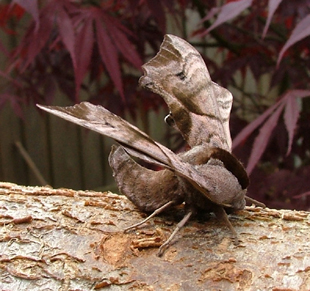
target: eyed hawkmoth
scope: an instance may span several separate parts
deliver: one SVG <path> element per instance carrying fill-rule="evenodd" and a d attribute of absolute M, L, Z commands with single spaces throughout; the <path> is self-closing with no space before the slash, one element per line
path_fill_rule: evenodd
<path fill-rule="evenodd" d="M 206 66 L 198 51 L 181 38 L 171 35 L 166 35 L 157 55 L 143 66 L 144 75 L 138 80 L 141 86 L 159 94 L 168 105 L 170 112 L 166 119 L 167 123 L 173 126 L 180 132 L 191 149 L 178 155 L 154 140 L 134 126 L 100 106 L 96 106 L 86 102 L 70 107 L 44 106 L 38 105 L 41 109 L 67 120 L 112 138 L 119 143 L 118 147 L 113 146 L 109 158 L 109 162 L 120 191 L 125 195 L 142 211 L 153 212 L 149 217 L 142 222 L 132 227 L 136 227 L 151 217 L 176 205 L 184 203 L 186 214 L 170 237 L 159 249 L 159 255 L 161 255 L 176 233 L 188 220 L 192 215 L 200 211 L 214 212 L 218 218 L 225 222 L 236 239 L 236 233 L 228 219 L 226 212 L 245 208 L 246 199 L 258 205 L 262 204 L 246 196 L 249 179 L 244 167 L 231 153 L 231 140 L 229 126 L 229 118 L 233 98 L 230 92 L 212 81 Z M 164 167 L 164 170 L 154 171 L 146 168 L 137 163 L 132 157 L 137 157 L 147 162 Z"/>

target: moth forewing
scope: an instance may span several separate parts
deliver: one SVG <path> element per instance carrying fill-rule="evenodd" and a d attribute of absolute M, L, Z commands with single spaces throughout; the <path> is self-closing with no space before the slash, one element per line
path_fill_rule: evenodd
<path fill-rule="evenodd" d="M 229 116 L 232 104 L 232 96 L 227 90 L 212 82 L 206 66 L 199 52 L 187 42 L 179 37 L 171 35 L 166 35 L 157 55 L 143 66 L 144 75 L 140 79 L 140 85 L 162 96 L 168 106 L 177 127 L 189 145 L 192 147 L 199 144 L 206 143 L 213 147 L 219 147 L 231 152 L 231 139 L 229 129 Z"/>

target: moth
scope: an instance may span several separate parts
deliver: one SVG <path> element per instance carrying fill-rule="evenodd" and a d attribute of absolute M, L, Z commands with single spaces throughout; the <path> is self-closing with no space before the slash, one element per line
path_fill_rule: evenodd
<path fill-rule="evenodd" d="M 246 196 L 249 179 L 244 167 L 231 152 L 231 139 L 229 127 L 229 119 L 233 98 L 230 92 L 212 81 L 207 68 L 199 52 L 185 40 L 173 35 L 165 35 L 159 51 L 155 57 L 142 66 L 144 74 L 138 82 L 141 86 L 160 95 L 168 105 L 170 112 L 165 121 L 180 132 L 190 148 L 187 152 L 177 154 L 154 140 L 136 127 L 104 108 L 85 102 L 69 107 L 47 106 L 37 105 L 42 109 L 59 117 L 112 138 L 118 142 L 119 146 L 113 146 L 109 158 L 109 163 L 113 171 L 113 175 L 120 190 L 124 194 L 142 211 L 152 214 L 143 221 L 128 228 L 127 230 L 138 227 L 152 217 L 177 205 L 184 204 L 185 215 L 169 238 L 159 249 L 158 255 L 162 255 L 180 228 L 195 214 L 199 212 L 212 212 L 229 227 L 236 240 L 237 234 L 228 218 L 227 213 L 245 208 L 246 200 L 260 206 L 264 205 Z M 135 157 L 164 169 L 156 171 L 143 167 L 131 157 Z"/>

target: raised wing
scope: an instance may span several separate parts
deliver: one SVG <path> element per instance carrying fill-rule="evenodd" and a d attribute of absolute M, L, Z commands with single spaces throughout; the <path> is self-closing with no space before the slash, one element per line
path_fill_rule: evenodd
<path fill-rule="evenodd" d="M 201 56 L 197 50 L 184 40 L 176 36 L 170 35 L 166 35 L 157 55 L 143 66 L 144 74 L 140 79 L 140 85 L 162 96 L 169 107 L 173 118 L 177 127 L 187 142 L 191 147 L 202 144 L 208 143 L 210 147 L 219 147 L 231 153 L 231 139 L 229 127 L 229 117 L 233 99 L 231 93 L 227 90 L 212 82 L 206 66 Z"/>

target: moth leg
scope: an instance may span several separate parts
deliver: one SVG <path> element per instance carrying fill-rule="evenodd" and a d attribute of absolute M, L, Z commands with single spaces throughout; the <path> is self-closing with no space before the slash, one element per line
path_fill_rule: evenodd
<path fill-rule="evenodd" d="M 192 211 L 189 211 L 177 225 L 175 229 L 168 239 L 162 244 L 158 251 L 157 256 L 162 256 L 166 248 L 169 247 L 170 244 L 172 240 L 180 229 L 184 226 L 189 219 L 193 213 Z"/>
<path fill-rule="evenodd" d="M 135 224 L 131 226 L 124 229 L 124 232 L 128 232 L 126 231 L 136 228 L 141 225 L 143 224 L 156 215 L 162 212 L 168 208 L 173 204 L 173 201 L 170 201 L 168 202 L 159 208 L 157 209 L 150 215 L 142 221 Z"/>
<path fill-rule="evenodd" d="M 255 206 L 259 206 L 263 208 L 267 207 L 266 206 L 265 204 L 254 199 L 247 196 L 245 196 L 246 201 L 255 205 Z"/>
<path fill-rule="evenodd" d="M 226 212 L 224 208 L 219 206 L 213 211 L 218 219 L 224 222 L 224 223 L 230 230 L 233 236 L 234 244 L 239 244 L 237 232 L 235 230 L 233 226 L 229 220 Z"/>

